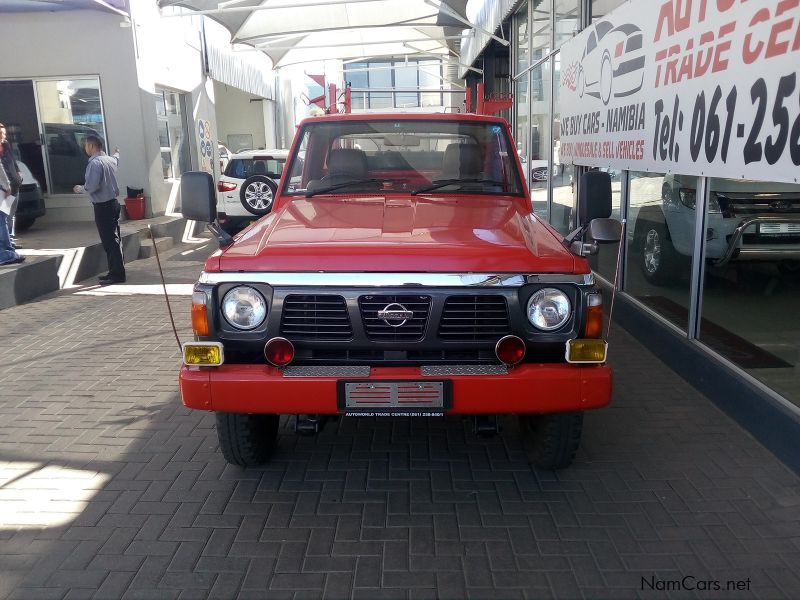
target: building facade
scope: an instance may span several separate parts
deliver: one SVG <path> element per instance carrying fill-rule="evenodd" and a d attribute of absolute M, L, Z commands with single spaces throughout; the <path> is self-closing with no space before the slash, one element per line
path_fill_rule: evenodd
<path fill-rule="evenodd" d="M 152 2 L 131 2 L 128 11 L 96 10 L 65 10 L 53 12 L 2 12 L 0 35 L 9 48 L 19 49 L 0 68 L 0 121 L 5 123 L 22 159 L 39 182 L 45 194 L 47 213 L 38 223 L 45 228 L 48 222 L 91 220 L 93 216 L 86 197 L 72 193 L 73 186 L 82 183 L 86 162 L 81 140 L 92 131 L 102 135 L 110 149 L 118 147 L 121 153 L 119 176 L 122 197 L 128 188 L 145 190 L 148 216 L 173 212 L 179 201 L 180 174 L 192 169 L 219 173 L 221 147 L 246 148 L 275 147 L 276 116 L 274 75 L 269 60 L 262 55 L 232 52 L 228 33 L 219 25 L 202 17 L 175 17 L 176 9 L 159 10 Z"/>
<path fill-rule="evenodd" d="M 486 78 L 487 91 L 501 91 L 504 84 L 515 94 L 511 119 L 536 212 L 563 234 L 573 229 L 580 174 L 588 169 L 602 169 L 611 175 L 614 216 L 626 222 L 622 246 L 606 247 L 592 260 L 595 271 L 622 300 L 621 319 L 630 317 L 678 343 L 664 342 L 660 355 L 673 364 L 692 361 L 683 371 L 722 390 L 731 390 L 732 412 L 744 423 L 754 405 L 767 406 L 781 418 L 800 423 L 800 317 L 794 307 L 800 305 L 800 186 L 798 182 L 800 119 L 800 11 L 795 3 L 722 3 L 660 2 L 604 0 L 545 0 L 522 2 L 488 1 L 473 7 L 479 27 L 508 39 L 508 48 L 480 32 L 462 41 L 462 61 L 476 66 L 489 64 L 508 53 L 508 83 Z M 463 68 L 461 74 L 469 84 L 473 77 Z M 683 356 L 664 356 L 679 347 Z"/>

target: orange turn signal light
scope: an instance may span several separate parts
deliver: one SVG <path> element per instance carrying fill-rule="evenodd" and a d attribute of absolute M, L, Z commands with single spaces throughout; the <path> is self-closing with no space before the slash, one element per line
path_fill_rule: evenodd
<path fill-rule="evenodd" d="M 593 293 L 588 295 L 588 306 L 584 336 L 586 338 L 601 338 L 603 329 L 603 310 L 602 295 L 598 293 Z"/>
<path fill-rule="evenodd" d="M 207 310 L 207 296 L 205 292 L 199 291 L 195 291 L 192 296 L 192 301 L 191 318 L 193 330 L 196 336 L 204 337 L 209 335 L 209 324 Z"/>

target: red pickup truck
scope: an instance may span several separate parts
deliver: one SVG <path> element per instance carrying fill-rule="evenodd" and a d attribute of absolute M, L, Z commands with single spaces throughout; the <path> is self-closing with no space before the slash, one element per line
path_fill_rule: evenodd
<path fill-rule="evenodd" d="M 585 225 L 565 239 L 534 213 L 508 125 L 503 119 L 469 114 L 330 115 L 306 120 L 300 125 L 271 212 L 232 239 L 212 224 L 222 247 L 207 260 L 192 297 L 192 323 L 196 341 L 185 344 L 179 386 L 186 407 L 215 411 L 221 451 L 230 463 L 246 466 L 267 462 L 274 448 L 280 415 L 294 415 L 297 431 L 314 433 L 330 415 L 373 417 L 472 415 L 477 434 L 496 432 L 496 415 L 518 414 L 533 463 L 549 469 L 570 465 L 580 440 L 583 411 L 608 405 L 611 394 L 611 372 L 606 362 L 602 299 L 584 256 L 597 250 L 596 242 L 619 240 L 619 224 L 610 220 L 610 186 L 591 184 L 577 211 Z M 214 222 L 213 180 L 206 173 L 186 173 L 182 180 L 182 211 L 186 218 Z"/>

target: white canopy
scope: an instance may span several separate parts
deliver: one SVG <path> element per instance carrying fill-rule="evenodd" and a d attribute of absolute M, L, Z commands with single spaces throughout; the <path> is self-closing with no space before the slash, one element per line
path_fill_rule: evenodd
<path fill-rule="evenodd" d="M 328 59 L 352 59 L 425 53 L 444 54 L 457 50 L 459 33 L 470 26 L 464 14 L 467 0 L 229 0 L 159 0 L 159 7 L 175 6 L 190 9 L 186 14 L 205 14 L 223 24 L 231 33 L 233 43 L 246 43 L 264 51 L 277 67 L 304 62 Z"/>
<path fill-rule="evenodd" d="M 48 11 L 46 12 L 73 10 L 100 10 L 124 15 L 128 14 L 128 0 L 0 0 L 0 12 L 33 12 Z"/>

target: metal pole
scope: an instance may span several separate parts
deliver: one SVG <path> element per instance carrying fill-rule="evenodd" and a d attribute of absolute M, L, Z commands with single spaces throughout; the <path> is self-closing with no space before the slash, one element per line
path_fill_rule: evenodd
<path fill-rule="evenodd" d="M 704 275 L 706 218 L 708 203 L 708 179 L 704 177 L 698 177 L 695 206 L 695 223 L 694 242 L 691 269 L 691 283 L 689 315 L 689 321 L 687 325 L 687 331 L 689 339 L 695 339 L 699 338 L 702 312 L 703 279 Z"/>

